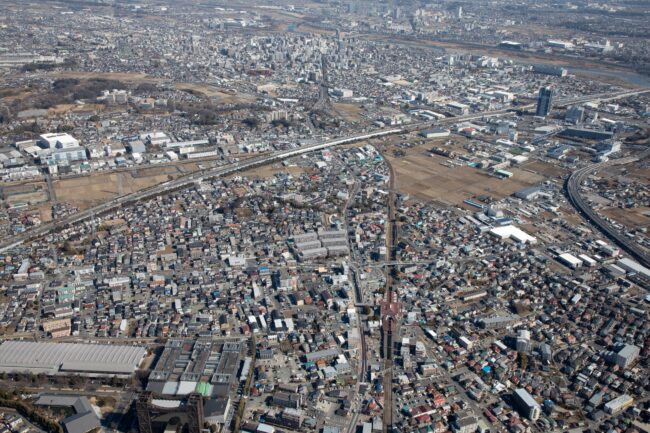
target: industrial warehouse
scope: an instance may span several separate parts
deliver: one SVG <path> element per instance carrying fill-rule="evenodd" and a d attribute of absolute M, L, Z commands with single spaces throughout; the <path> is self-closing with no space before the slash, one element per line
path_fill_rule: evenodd
<path fill-rule="evenodd" d="M 31 373 L 35 374 L 44 373 L 49 375 L 64 374 L 76 374 L 90 376 L 131 376 L 140 365 L 146 354 L 145 348 L 137 346 L 90 344 L 60 343 L 31 342 L 21 341 L 7 341 L 0 345 L 0 372 L 11 373 Z"/>

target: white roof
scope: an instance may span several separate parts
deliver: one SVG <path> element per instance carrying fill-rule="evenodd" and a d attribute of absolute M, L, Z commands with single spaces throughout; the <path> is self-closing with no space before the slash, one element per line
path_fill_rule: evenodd
<path fill-rule="evenodd" d="M 506 226 L 496 227 L 490 230 L 491 234 L 503 239 L 507 239 L 511 237 L 515 240 L 521 243 L 536 243 L 537 239 L 518 228 L 513 225 L 508 225 Z"/>
<path fill-rule="evenodd" d="M 571 265 L 576 266 L 581 265 L 582 261 L 576 257 L 571 254 L 567 253 L 559 254 L 559 258 L 563 261 Z"/>

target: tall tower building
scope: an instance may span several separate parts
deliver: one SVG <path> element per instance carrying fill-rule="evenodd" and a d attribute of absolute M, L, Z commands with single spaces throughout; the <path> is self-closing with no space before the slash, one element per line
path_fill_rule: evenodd
<path fill-rule="evenodd" d="M 544 117 L 548 115 L 552 109 L 553 91 L 550 87 L 544 87 L 539 89 L 536 112 L 536 115 Z"/>

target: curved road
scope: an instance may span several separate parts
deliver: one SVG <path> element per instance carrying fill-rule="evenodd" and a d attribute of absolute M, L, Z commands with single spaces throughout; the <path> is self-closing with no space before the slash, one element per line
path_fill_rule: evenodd
<path fill-rule="evenodd" d="M 566 182 L 566 191 L 570 202 L 582 215 L 618 246 L 636 259 L 644 266 L 650 268 L 650 257 L 647 252 L 634 241 L 621 233 L 603 218 L 596 213 L 585 199 L 580 193 L 580 186 L 585 177 L 596 170 L 610 166 L 628 164 L 650 156 L 650 148 L 638 156 L 625 158 L 594 164 L 573 172 Z"/>

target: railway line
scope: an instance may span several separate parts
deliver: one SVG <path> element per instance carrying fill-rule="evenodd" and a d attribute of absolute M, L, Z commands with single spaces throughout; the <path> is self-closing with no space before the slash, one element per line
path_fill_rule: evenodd
<path fill-rule="evenodd" d="M 386 240 L 388 252 L 386 259 L 386 263 L 392 263 L 387 266 L 386 289 L 386 294 L 385 305 L 382 319 L 383 321 L 383 335 L 384 379 L 384 414 L 383 431 L 386 433 L 392 430 L 394 412 L 392 391 L 393 383 L 393 363 L 394 337 L 398 332 L 398 324 L 395 317 L 393 316 L 391 306 L 396 300 L 396 295 L 393 290 L 394 286 L 394 277 L 396 273 L 397 252 L 398 226 L 396 219 L 396 205 L 395 174 L 393 168 L 388 159 L 384 158 L 390 173 L 390 183 L 388 201 L 388 222 L 389 226 L 387 231 L 388 235 Z"/>

